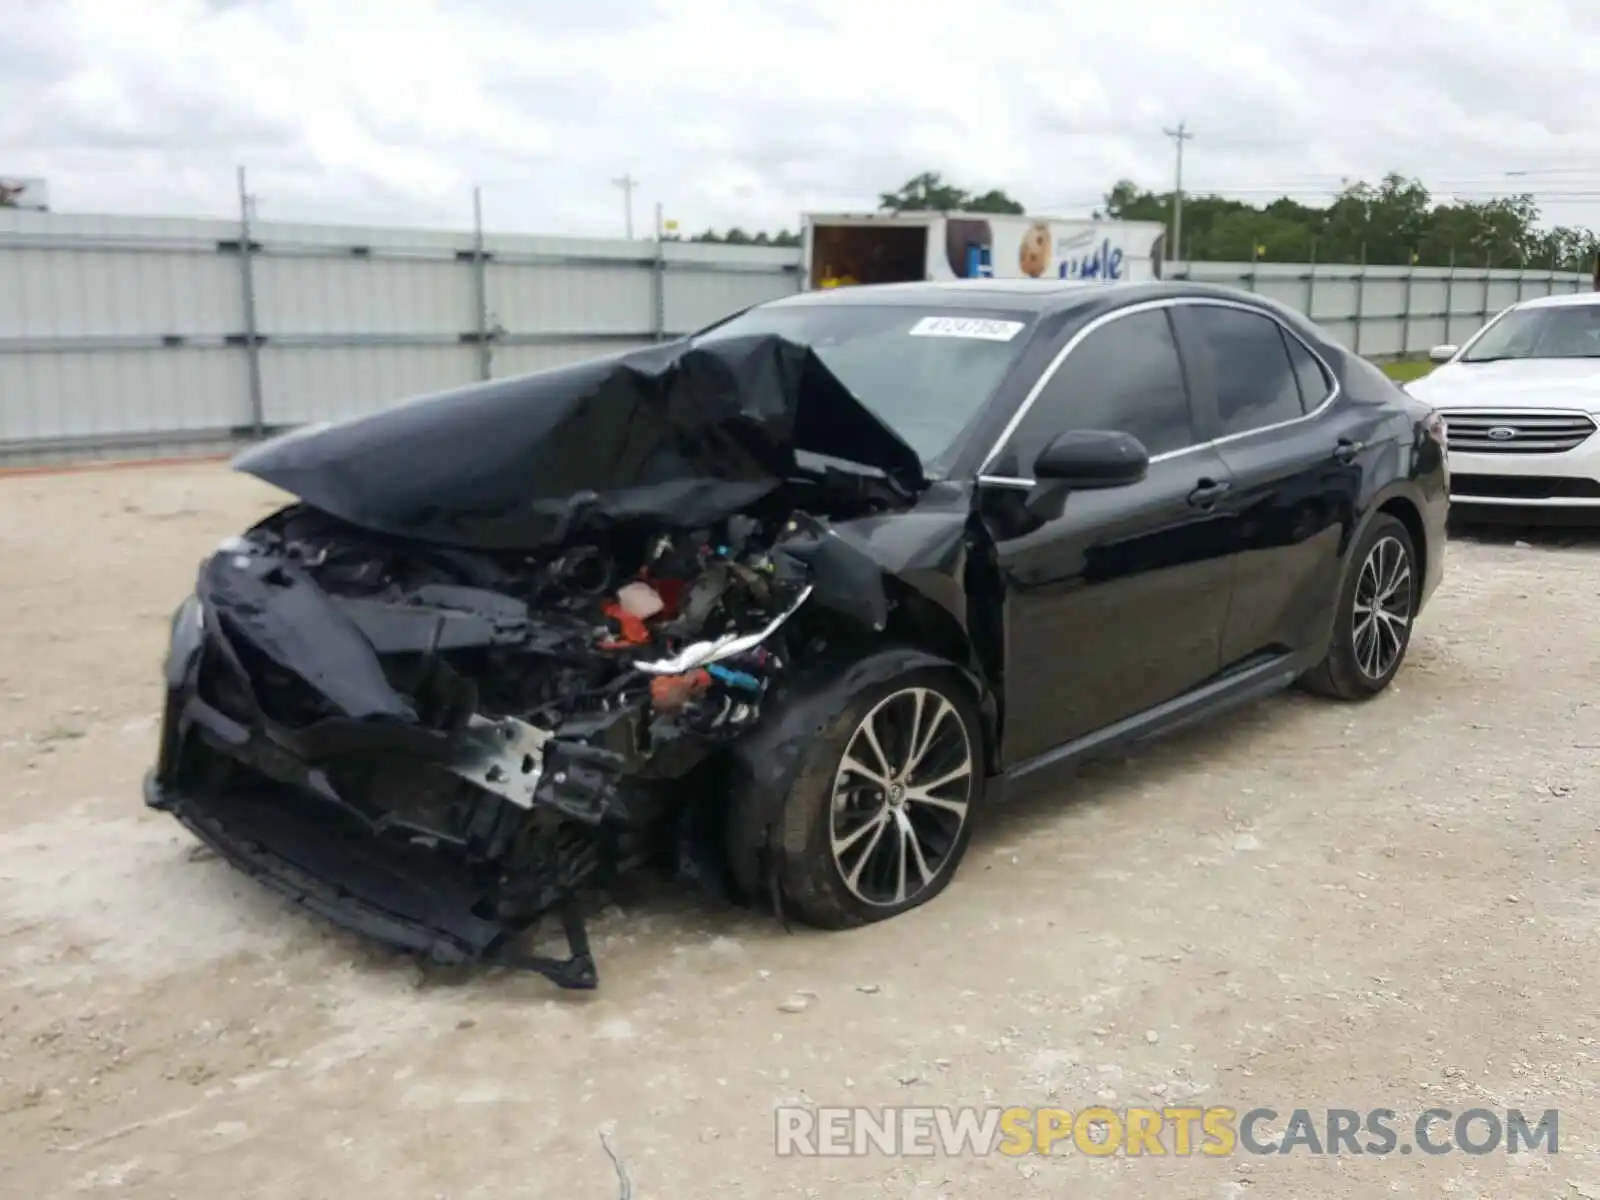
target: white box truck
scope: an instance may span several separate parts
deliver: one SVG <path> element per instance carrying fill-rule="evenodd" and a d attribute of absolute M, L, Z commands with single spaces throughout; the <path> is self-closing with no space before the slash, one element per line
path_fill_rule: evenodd
<path fill-rule="evenodd" d="M 973 213 L 908 212 L 861 214 L 804 214 L 803 247 L 806 287 L 987 277 L 1102 280 L 1107 282 L 1148 280 L 1160 277 L 1165 229 L 1160 223 Z"/>

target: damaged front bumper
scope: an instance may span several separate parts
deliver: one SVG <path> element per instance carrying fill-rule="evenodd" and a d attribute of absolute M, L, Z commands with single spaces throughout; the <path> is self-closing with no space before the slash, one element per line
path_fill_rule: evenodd
<path fill-rule="evenodd" d="M 269 532 L 231 540 L 202 564 L 196 589 L 173 617 L 158 762 L 144 785 L 147 805 L 171 814 L 234 866 L 348 930 L 442 963 L 488 962 L 534 970 L 563 987 L 593 988 L 597 977 L 579 909 L 579 894 L 650 856 L 673 812 L 662 796 L 721 738 L 735 737 L 757 718 L 764 683 L 747 672 L 779 659 L 761 648 L 813 592 L 804 583 L 752 633 L 726 632 L 704 640 L 614 646 L 604 629 L 555 614 L 535 619 L 525 601 L 503 591 L 433 583 L 354 594 L 325 590 L 311 574 L 316 561 Z M 527 691 L 518 716 L 504 714 L 506 676 L 565 669 L 601 685 L 553 704 Z M 569 944 L 565 958 L 531 954 L 524 949 L 549 918 L 558 920 Z M 500 710 L 485 700 L 499 684 Z"/>
<path fill-rule="evenodd" d="M 525 953 L 518 948 L 529 932 L 525 926 L 481 915 L 489 895 L 485 888 L 440 872 L 407 868 L 393 857 L 354 840 L 329 841 L 325 824 L 288 811 L 281 805 L 242 793 L 212 793 L 204 797 L 167 786 L 153 770 L 144 781 L 145 803 L 171 815 L 231 865 L 308 910 L 357 935 L 448 965 L 482 962 L 535 971 L 565 989 L 594 989 L 599 979 L 576 898 L 566 901 L 558 911 L 569 954 L 562 959 Z"/>
<path fill-rule="evenodd" d="M 575 892 L 597 865 L 578 856 L 550 864 L 544 895 L 532 898 L 555 910 L 569 946 L 564 959 L 530 954 L 521 949 L 535 930 L 524 905 L 507 905 L 505 880 L 463 851 L 468 840 L 493 853 L 497 825 L 523 825 L 544 781 L 549 736 L 523 722 L 475 720 L 454 738 L 415 729 L 336 721 L 294 731 L 256 711 L 248 721 L 237 719 L 201 693 L 217 690 L 237 704 L 250 685 L 242 670 L 229 671 L 228 643 L 198 597 L 189 597 L 174 616 L 158 762 L 143 782 L 146 805 L 173 816 L 235 868 L 344 929 L 441 964 L 494 963 L 536 971 L 564 988 L 594 988 L 598 978 Z M 480 797 L 474 812 L 456 814 L 455 830 L 431 830 L 399 813 L 364 809 L 339 792 L 321 764 L 370 747 L 392 752 L 399 742 L 412 758 L 476 784 Z M 439 851 L 452 836 L 462 843 L 455 853 Z M 598 823 L 598 808 L 582 814 Z"/>

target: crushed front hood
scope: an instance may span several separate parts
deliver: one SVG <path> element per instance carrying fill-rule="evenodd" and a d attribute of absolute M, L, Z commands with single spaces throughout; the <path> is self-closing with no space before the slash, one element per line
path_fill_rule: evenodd
<path fill-rule="evenodd" d="M 528 549 L 563 542 L 576 530 L 635 520 L 679 528 L 699 527 L 732 514 L 771 491 L 798 471 L 797 452 L 814 453 L 881 471 L 905 489 L 925 486 L 918 455 L 853 395 L 810 349 L 772 335 L 698 345 L 683 341 L 591 362 L 425 396 L 364 417 L 288 434 L 238 455 L 234 466 L 342 520 L 374 531 L 448 545 L 485 549 Z"/>

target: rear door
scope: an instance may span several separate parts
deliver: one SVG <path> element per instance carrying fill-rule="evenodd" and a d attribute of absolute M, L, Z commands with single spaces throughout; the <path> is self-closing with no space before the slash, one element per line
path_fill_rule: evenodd
<path fill-rule="evenodd" d="M 1137 307 L 1114 314 L 1073 346 L 1045 382 L 980 484 L 980 510 L 995 542 L 1005 589 L 1005 757 L 1013 765 L 1188 692 L 1218 670 L 1221 637 L 1232 587 L 1230 521 L 1217 499 L 1227 493 L 1227 467 L 1198 434 L 1166 308 Z M 1030 476 L 1034 458 L 1060 433 L 1076 429 L 1129 431 L 1153 453 L 1147 478 L 1128 487 L 1074 492 Z"/>
<path fill-rule="evenodd" d="M 1261 308 L 1222 301 L 1186 302 L 1173 310 L 1180 341 L 1211 437 L 1233 480 L 1232 511 L 1238 560 L 1234 595 L 1220 650 L 1225 667 L 1260 655 L 1303 649 L 1321 635 L 1338 593 L 1344 540 L 1354 521 L 1361 484 L 1359 419 L 1337 401 L 1335 380 L 1297 334 Z"/>

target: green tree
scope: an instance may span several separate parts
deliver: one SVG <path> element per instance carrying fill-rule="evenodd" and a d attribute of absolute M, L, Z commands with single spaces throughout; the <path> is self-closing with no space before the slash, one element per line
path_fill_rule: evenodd
<path fill-rule="evenodd" d="M 1410 262 L 1413 252 L 1419 253 L 1428 227 L 1432 199 L 1421 184 L 1390 173 L 1377 187 L 1361 182 L 1347 186 L 1324 212 L 1320 239 L 1349 259 L 1351 250 L 1358 261 L 1363 257 L 1370 263 L 1401 264 Z"/>
<path fill-rule="evenodd" d="M 801 235 L 782 228 L 775 235 L 762 231 L 751 235 L 737 227 L 733 227 L 725 233 L 720 233 L 713 229 L 708 229 L 690 238 L 691 242 L 766 246 L 788 248 L 799 247 L 802 243 Z"/>
<path fill-rule="evenodd" d="M 1600 242 L 1593 231 L 1565 227 L 1541 228 L 1539 211 L 1531 195 L 1514 195 L 1487 201 L 1437 204 L 1421 182 L 1392 172 L 1376 184 L 1349 182 L 1326 207 L 1315 207 L 1284 197 L 1258 207 L 1225 196 L 1184 195 L 1181 247 L 1174 247 L 1177 257 L 1205 261 L 1261 261 L 1401 264 L 1522 267 L 1591 271 Z M 1173 195 L 1146 191 L 1123 179 L 1106 192 L 1102 213 L 1113 218 L 1171 223 Z"/>
<path fill-rule="evenodd" d="M 896 191 L 879 194 L 879 210 L 899 213 L 919 211 L 1009 214 L 1023 214 L 1024 207 L 1001 190 L 991 189 L 981 193 L 972 193 L 946 182 L 940 173 L 930 171 L 917 175 Z"/>

